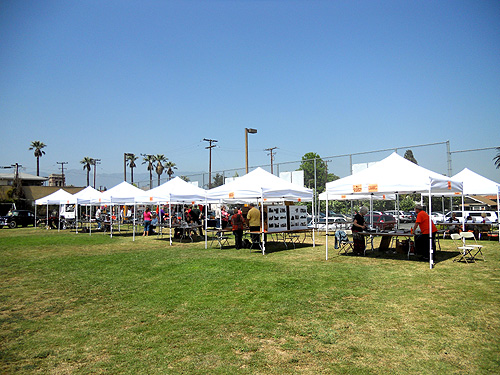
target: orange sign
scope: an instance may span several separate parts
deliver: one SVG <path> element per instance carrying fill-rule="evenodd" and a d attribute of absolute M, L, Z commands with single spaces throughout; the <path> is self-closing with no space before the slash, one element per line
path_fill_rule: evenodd
<path fill-rule="evenodd" d="M 451 190 L 451 181 L 448 181 L 448 190 Z"/>
<path fill-rule="evenodd" d="M 152 201 L 153 201 L 153 197 L 150 197 L 149 200 Z"/>
<path fill-rule="evenodd" d="M 358 193 L 358 192 L 362 192 L 362 185 L 360 184 L 356 185 L 353 185 L 353 192 Z"/>
<path fill-rule="evenodd" d="M 371 192 L 378 192 L 378 184 L 369 184 L 368 187 L 368 191 Z"/>
<path fill-rule="evenodd" d="M 230 192 L 229 194 L 229 198 L 234 198 L 234 192 Z"/>
<path fill-rule="evenodd" d="M 341 198 L 344 199 L 346 198 L 346 195 L 341 195 Z"/>
<path fill-rule="evenodd" d="M 298 198 L 297 201 L 300 202 L 301 202 L 301 198 Z"/>

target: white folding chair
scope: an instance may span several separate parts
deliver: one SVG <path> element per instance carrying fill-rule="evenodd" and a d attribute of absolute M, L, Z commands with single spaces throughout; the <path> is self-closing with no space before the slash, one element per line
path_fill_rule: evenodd
<path fill-rule="evenodd" d="M 473 251 L 475 247 L 469 246 L 464 246 L 460 235 L 456 233 L 454 233 L 450 235 L 452 240 L 460 254 L 460 258 L 456 257 L 453 262 L 462 260 L 462 259 L 467 263 L 469 263 L 467 259 L 467 257 L 469 257 L 469 261 L 475 261 L 474 257 L 472 255 L 471 251 Z"/>
<path fill-rule="evenodd" d="M 473 233 L 474 232 L 461 232 L 460 235 L 463 241 L 464 246 L 470 246 L 474 248 L 475 253 L 473 256 L 474 260 L 479 253 L 480 253 L 484 261 L 486 259 L 485 258 L 482 252 L 483 245 L 479 244 L 476 239 Z M 467 244 L 467 239 L 472 240 L 468 242 Z M 473 243 L 469 243 L 473 241 Z"/>

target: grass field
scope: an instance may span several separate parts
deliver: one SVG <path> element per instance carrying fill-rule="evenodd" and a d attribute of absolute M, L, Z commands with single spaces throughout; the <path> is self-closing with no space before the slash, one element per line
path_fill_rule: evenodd
<path fill-rule="evenodd" d="M 23 228 L 0 230 L 1 374 L 380 374 L 500 374 L 500 247 L 498 242 L 483 242 L 486 260 L 471 264 L 453 262 L 454 253 L 451 241 L 442 241 L 435 269 L 430 270 L 428 263 L 406 260 L 404 256 L 340 256 L 331 248 L 331 260 L 325 261 L 324 237 L 318 238 L 319 245 L 287 250 L 275 245 L 265 257 L 257 251 L 226 249 L 204 249 L 204 243 L 169 243 L 156 237 L 105 236 L 99 233 L 91 235 Z"/>

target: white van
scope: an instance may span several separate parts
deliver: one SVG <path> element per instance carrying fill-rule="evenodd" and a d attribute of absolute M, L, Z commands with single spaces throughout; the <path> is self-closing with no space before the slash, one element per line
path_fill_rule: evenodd
<path fill-rule="evenodd" d="M 465 218 L 472 217 L 474 221 L 479 223 L 483 222 L 482 214 L 486 214 L 485 220 L 492 223 L 497 221 L 497 211 L 484 211 L 477 210 L 473 211 L 463 211 Z M 462 223 L 463 223 L 462 211 L 453 211 L 455 214 L 457 219 Z M 445 221 L 449 221 L 451 217 L 452 213 L 450 212 L 445 215 Z"/>
<path fill-rule="evenodd" d="M 60 207 L 60 212 L 59 212 L 61 220 L 62 219 L 71 220 L 75 219 L 75 205 L 73 204 L 61 204 Z"/>

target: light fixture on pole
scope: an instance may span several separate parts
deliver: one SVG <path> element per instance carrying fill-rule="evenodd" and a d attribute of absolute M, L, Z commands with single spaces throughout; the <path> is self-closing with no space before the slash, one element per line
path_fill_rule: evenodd
<path fill-rule="evenodd" d="M 248 133 L 252 134 L 256 134 L 257 133 L 257 129 L 249 128 L 245 128 L 245 159 L 246 173 L 248 173 Z"/>

